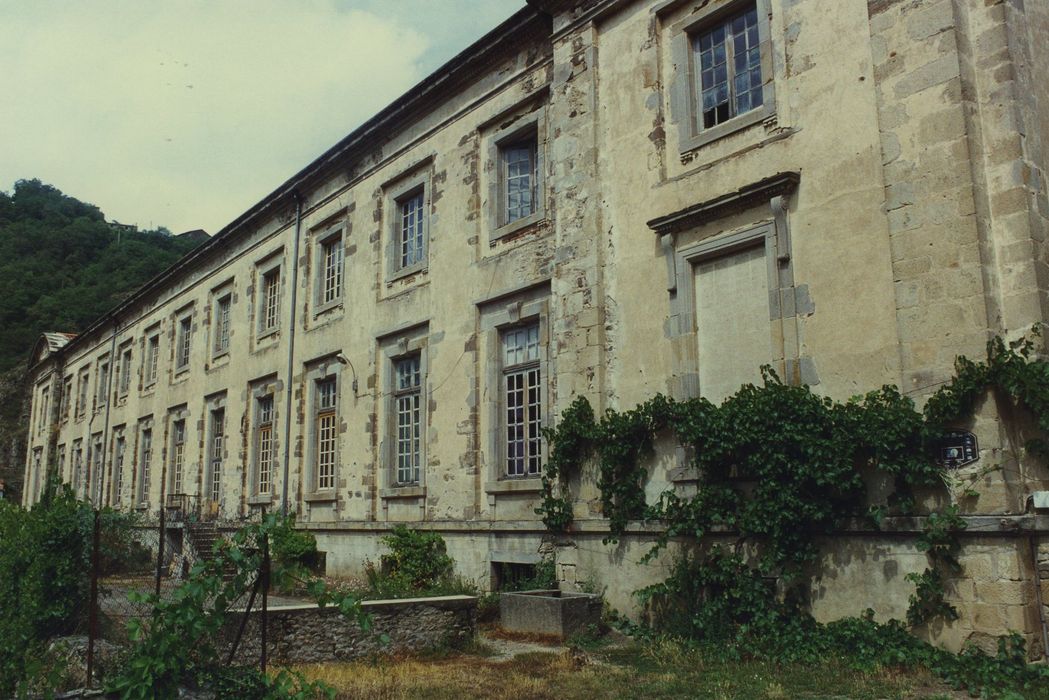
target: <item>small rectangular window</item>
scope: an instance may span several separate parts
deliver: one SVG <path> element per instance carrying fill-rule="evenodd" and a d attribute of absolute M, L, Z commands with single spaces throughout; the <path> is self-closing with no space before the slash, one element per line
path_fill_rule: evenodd
<path fill-rule="evenodd" d="M 257 489 L 258 495 L 270 495 L 272 486 L 272 473 L 274 461 L 273 426 L 274 417 L 273 412 L 273 396 L 265 396 L 258 398 L 256 408 L 257 436 L 256 453 Z"/>
<path fill-rule="evenodd" d="M 397 471 L 396 480 L 399 485 L 418 484 L 420 479 L 421 445 L 421 377 L 420 356 L 416 355 L 396 361 L 394 383 L 394 405 L 396 413 L 396 459 Z"/>
<path fill-rule="evenodd" d="M 172 426 L 172 449 L 171 458 L 169 462 L 172 474 L 172 495 L 183 495 L 183 473 L 185 453 L 185 431 L 186 425 L 184 420 L 176 420 Z"/>
<path fill-rule="evenodd" d="M 399 219 L 398 254 L 398 268 L 406 268 L 424 261 L 425 232 L 424 227 L 424 190 L 420 189 L 396 201 Z"/>
<path fill-rule="evenodd" d="M 763 105 L 763 85 L 757 9 L 753 4 L 691 38 L 701 105 L 701 126 L 706 130 Z"/>
<path fill-rule="evenodd" d="M 338 300 L 342 295 L 343 255 L 343 245 L 341 236 L 336 236 L 325 241 L 321 246 L 322 274 L 320 296 L 319 302 L 321 305 L 330 304 Z"/>
<path fill-rule="evenodd" d="M 125 439 L 122 435 L 116 438 L 114 449 L 114 461 L 113 466 L 114 474 L 113 479 L 115 483 L 114 492 L 114 505 L 119 507 L 123 494 L 124 462 L 126 447 Z"/>
<path fill-rule="evenodd" d="M 267 332 L 277 329 L 279 325 L 280 299 L 280 268 L 264 273 L 262 281 L 260 327 L 260 332 Z"/>
<path fill-rule="evenodd" d="M 335 378 L 329 378 L 316 382 L 316 414 L 315 418 L 316 434 L 316 490 L 328 490 L 334 488 L 337 432 L 336 417 L 337 387 Z"/>
<path fill-rule="evenodd" d="M 72 403 L 73 379 L 71 375 L 64 378 L 62 393 L 60 404 L 60 413 L 62 421 L 67 421 L 70 416 L 70 407 Z"/>
<path fill-rule="evenodd" d="M 147 360 L 146 385 L 151 386 L 156 383 L 158 375 L 159 347 L 159 334 L 155 334 L 148 339 L 147 346 Z"/>
<path fill-rule="evenodd" d="M 228 294 L 217 299 L 215 310 L 214 333 L 214 345 L 213 349 L 215 354 L 225 353 L 229 350 L 230 338 L 230 325 L 232 296 Z"/>
<path fill-rule="evenodd" d="M 140 458 L 140 502 L 148 502 L 150 492 L 151 472 L 152 442 L 152 428 L 144 428 L 141 433 Z"/>
<path fill-rule="evenodd" d="M 49 424 L 50 420 L 49 411 L 50 413 L 50 388 L 44 387 L 41 392 L 40 396 L 38 422 L 37 429 L 38 433 L 43 433 Z"/>
<path fill-rule="evenodd" d="M 506 474 L 511 477 L 531 477 L 540 475 L 542 463 L 542 435 L 543 393 L 541 383 L 539 325 L 535 323 L 530 325 L 505 331 L 502 336 L 505 430 L 505 452 Z"/>
<path fill-rule="evenodd" d="M 130 346 L 124 349 L 121 355 L 119 369 L 120 374 L 119 379 L 119 394 L 126 397 L 130 387 L 132 370 L 132 351 Z"/>
<path fill-rule="evenodd" d="M 79 421 L 86 413 L 88 397 L 89 371 L 85 370 L 79 375 L 78 382 L 78 392 L 76 417 Z"/>
<path fill-rule="evenodd" d="M 107 401 L 109 386 L 109 372 L 110 368 L 108 362 L 101 362 L 99 365 L 97 381 L 96 402 L 95 406 L 98 410 L 105 405 Z"/>
<path fill-rule="evenodd" d="M 181 370 L 188 367 L 190 360 L 192 321 L 191 317 L 187 316 L 179 320 L 176 350 L 176 370 Z"/>
<path fill-rule="evenodd" d="M 209 469 L 210 473 L 209 496 L 210 500 L 219 501 L 221 490 L 222 465 L 224 449 L 224 409 L 211 410 L 211 437 L 209 449 Z"/>
<path fill-rule="evenodd" d="M 537 195 L 537 135 L 533 133 L 523 139 L 501 145 L 500 152 L 502 163 L 501 173 L 503 190 L 503 224 L 508 224 L 529 217 L 536 211 Z"/>

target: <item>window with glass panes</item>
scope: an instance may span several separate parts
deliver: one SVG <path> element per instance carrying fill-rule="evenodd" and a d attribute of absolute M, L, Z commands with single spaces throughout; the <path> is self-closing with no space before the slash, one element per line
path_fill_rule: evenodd
<path fill-rule="evenodd" d="M 539 324 L 533 324 L 504 331 L 502 337 L 503 382 L 504 386 L 503 403 L 505 422 L 505 453 L 506 475 L 512 477 L 539 476 L 542 464 L 541 449 L 542 445 L 541 430 L 543 413 L 540 359 Z"/>
<path fill-rule="evenodd" d="M 70 412 L 70 408 L 72 401 L 72 397 L 73 383 L 72 376 L 67 376 L 64 380 L 60 402 L 60 414 L 63 421 L 68 420 Z"/>
<path fill-rule="evenodd" d="M 261 495 L 267 495 L 271 493 L 274 455 L 273 432 L 274 410 L 273 396 L 265 396 L 257 399 L 256 410 L 257 434 L 256 454 L 257 492 Z"/>
<path fill-rule="evenodd" d="M 96 392 L 96 408 L 100 408 L 106 404 L 109 387 L 108 388 L 110 366 L 108 362 L 103 362 L 99 364 Z"/>
<path fill-rule="evenodd" d="M 279 323 L 280 291 L 280 272 L 278 268 L 268 272 L 263 276 L 260 330 L 265 331 L 276 329 Z"/>
<path fill-rule="evenodd" d="M 339 299 L 342 295 L 343 257 L 343 245 L 341 236 L 335 236 L 325 241 L 321 246 L 322 272 L 319 304 L 323 305 L 332 303 Z"/>
<path fill-rule="evenodd" d="M 187 317 L 179 320 L 177 344 L 176 368 L 181 369 L 187 367 L 190 359 L 191 339 L 191 318 Z"/>
<path fill-rule="evenodd" d="M 710 128 L 762 105 L 763 101 L 761 59 L 757 10 L 753 3 L 740 12 L 732 15 L 692 37 L 693 51 L 700 98 L 700 128 Z"/>
<path fill-rule="evenodd" d="M 315 419 L 316 441 L 316 490 L 325 490 L 334 488 L 336 453 L 337 426 L 336 421 L 337 387 L 335 378 L 328 378 L 316 382 L 316 412 Z"/>
<path fill-rule="evenodd" d="M 41 389 L 40 400 L 38 405 L 39 414 L 37 418 L 37 432 L 42 432 L 46 429 L 50 421 L 49 410 L 50 412 L 50 390 L 48 386 Z"/>
<path fill-rule="evenodd" d="M 503 163 L 502 183 L 504 191 L 504 225 L 528 217 L 536 211 L 536 198 L 537 136 L 533 134 L 522 140 L 502 146 L 500 150 Z"/>
<path fill-rule="evenodd" d="M 114 476 L 115 488 L 114 493 L 115 505 L 119 506 L 122 498 L 123 492 L 124 461 L 126 446 L 125 437 L 121 436 L 116 438 L 114 449 Z"/>
<path fill-rule="evenodd" d="M 215 310 L 215 326 L 214 347 L 213 349 L 216 354 L 228 351 L 229 347 L 230 333 L 231 304 L 232 298 L 228 294 L 217 299 Z"/>
<path fill-rule="evenodd" d="M 140 458 L 140 497 L 142 501 L 148 501 L 150 489 L 151 473 L 152 441 L 152 429 L 146 428 L 141 431 Z"/>
<path fill-rule="evenodd" d="M 121 395 L 126 395 L 129 390 L 131 379 L 131 372 L 132 352 L 129 346 L 122 351 L 119 368 L 120 367 L 119 391 Z"/>
<path fill-rule="evenodd" d="M 72 481 L 75 494 L 78 496 L 83 496 L 83 482 L 84 478 L 83 461 L 83 449 L 81 440 L 76 440 L 73 445 L 71 461 L 73 470 Z"/>
<path fill-rule="evenodd" d="M 211 412 L 211 434 L 209 454 L 210 470 L 209 499 L 218 502 L 220 494 L 222 465 L 224 448 L 224 409 L 218 409 Z"/>
<path fill-rule="evenodd" d="M 418 484 L 420 477 L 421 449 L 421 359 L 419 355 L 395 360 L 393 403 L 396 414 L 396 480 L 399 485 Z"/>
<path fill-rule="evenodd" d="M 185 420 L 178 420 L 173 423 L 172 430 L 172 456 L 170 461 L 172 474 L 172 494 L 183 494 L 183 472 L 185 453 Z"/>
<path fill-rule="evenodd" d="M 400 219 L 399 248 L 399 268 L 409 267 L 424 260 L 425 235 L 424 230 L 424 191 L 422 189 L 397 201 Z"/>
<path fill-rule="evenodd" d="M 101 504 L 103 493 L 103 455 L 104 451 L 103 444 L 103 438 L 100 436 L 96 438 L 91 446 L 91 468 L 88 480 L 89 487 L 93 503 Z"/>
<path fill-rule="evenodd" d="M 148 339 L 147 360 L 147 385 L 151 385 L 155 384 L 158 374 L 159 348 L 159 335 L 153 335 Z"/>

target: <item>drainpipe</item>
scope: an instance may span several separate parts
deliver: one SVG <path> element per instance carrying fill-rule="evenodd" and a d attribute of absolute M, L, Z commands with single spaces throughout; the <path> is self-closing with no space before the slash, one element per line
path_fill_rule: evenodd
<path fill-rule="evenodd" d="M 281 493 L 281 514 L 286 517 L 288 512 L 288 495 L 290 468 L 291 421 L 294 365 L 294 348 L 296 331 L 297 299 L 299 263 L 298 264 L 301 227 L 302 198 L 298 191 L 293 191 L 292 195 L 296 202 L 295 229 L 291 264 L 290 321 L 288 327 L 288 349 L 285 388 L 285 408 L 283 458 L 283 475 Z"/>
<path fill-rule="evenodd" d="M 117 364 L 115 356 L 115 345 L 119 327 L 119 319 L 114 317 L 114 326 L 111 338 L 109 357 L 109 368 L 107 378 L 105 411 L 102 435 L 102 444 L 101 457 L 99 461 L 99 466 L 101 473 L 98 477 L 99 486 L 97 507 L 101 507 L 106 486 L 104 476 L 106 472 L 107 456 L 108 434 L 110 419 L 110 411 L 113 398 L 112 386 Z"/>

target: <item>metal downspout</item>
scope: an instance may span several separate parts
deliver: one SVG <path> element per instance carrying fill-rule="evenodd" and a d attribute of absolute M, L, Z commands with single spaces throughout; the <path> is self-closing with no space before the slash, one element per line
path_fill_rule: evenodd
<path fill-rule="evenodd" d="M 291 281 L 290 304 L 291 308 L 288 329 L 288 351 L 285 384 L 285 414 L 283 440 L 283 474 L 281 492 L 281 515 L 288 516 L 288 495 L 290 467 L 291 421 L 293 387 L 292 383 L 294 370 L 294 350 L 296 330 L 297 295 L 299 263 L 298 264 L 301 229 L 302 197 L 296 190 L 291 193 L 296 202 L 295 231 L 291 264 L 292 272 Z"/>
<path fill-rule="evenodd" d="M 102 448 L 99 463 L 100 472 L 99 479 L 98 502 L 95 507 L 102 507 L 106 486 L 104 476 L 106 472 L 108 437 L 111 404 L 113 399 L 112 385 L 117 365 L 115 355 L 116 339 L 119 329 L 119 319 L 114 316 L 114 325 L 108 358 L 109 366 L 106 389 L 105 411 L 102 435 Z"/>

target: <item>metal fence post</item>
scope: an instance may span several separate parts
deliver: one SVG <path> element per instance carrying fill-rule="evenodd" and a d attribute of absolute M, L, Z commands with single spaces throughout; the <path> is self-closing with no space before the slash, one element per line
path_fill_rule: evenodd
<path fill-rule="evenodd" d="M 90 591 L 88 629 L 88 641 L 86 659 L 86 684 L 89 688 L 92 683 L 92 678 L 94 655 L 94 644 L 97 632 L 99 559 L 100 539 L 100 514 L 97 508 L 94 512 L 91 560 Z"/>
<path fill-rule="evenodd" d="M 264 533 L 262 542 L 263 550 L 262 571 L 259 573 L 263 580 L 262 585 L 262 604 L 261 637 L 261 672 L 265 675 L 267 663 L 267 641 L 268 591 L 270 584 L 270 556 L 268 540 L 268 533 Z"/>

